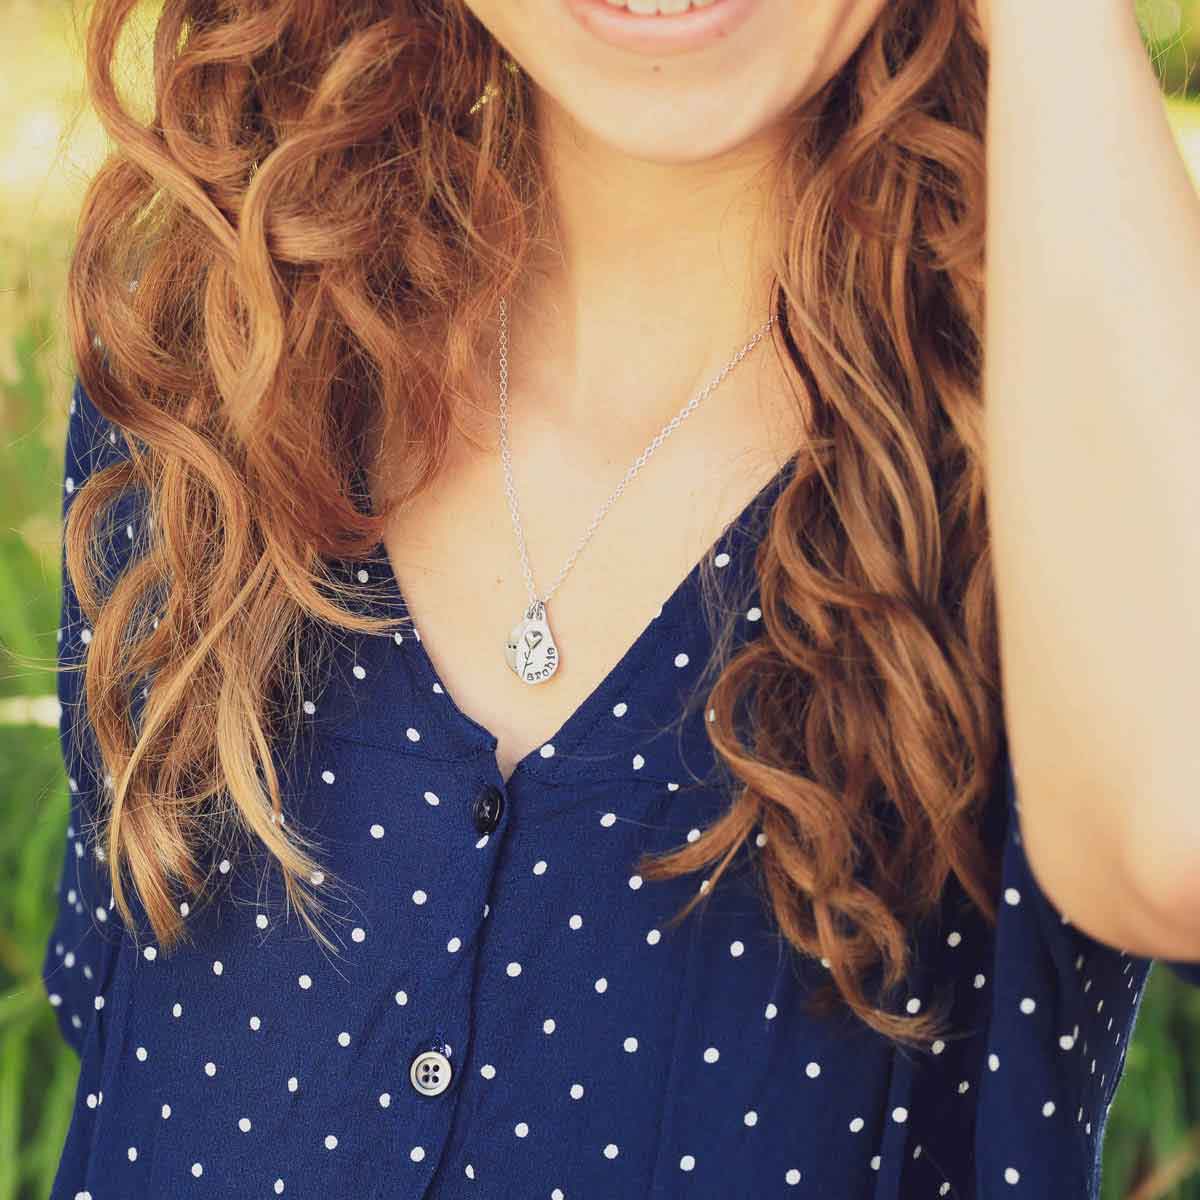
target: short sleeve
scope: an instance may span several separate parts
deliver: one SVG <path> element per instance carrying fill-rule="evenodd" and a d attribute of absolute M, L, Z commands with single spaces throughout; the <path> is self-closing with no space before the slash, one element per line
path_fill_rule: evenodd
<path fill-rule="evenodd" d="M 84 664 L 91 635 L 65 567 L 65 544 L 60 534 L 61 601 L 57 653 L 57 694 L 60 706 L 59 738 L 69 797 L 69 813 L 56 896 L 55 920 L 45 948 L 42 969 L 43 985 L 65 1040 L 82 1055 L 90 1022 L 99 1007 L 119 938 L 106 862 L 94 843 L 94 827 L 103 786 L 98 754 L 84 711 L 82 670 L 70 669 Z M 77 378 L 71 396 L 64 460 L 61 518 L 64 522 L 74 497 L 91 474 L 127 453 L 123 436 L 98 413 Z M 134 528 L 123 518 L 132 515 L 126 497 L 111 508 L 112 520 L 106 524 L 105 557 L 111 569 L 119 570 L 128 559 Z"/>
<path fill-rule="evenodd" d="M 1020 801 L 1011 763 L 1006 753 L 1006 776 L 1005 783 L 1010 814 L 1010 848 L 1005 860 L 1006 870 L 1019 880 L 1013 886 L 1020 887 L 1020 880 L 1026 881 L 1029 894 L 1035 898 L 1043 930 L 1053 945 L 1060 949 L 1055 960 L 1061 965 L 1068 961 L 1075 963 L 1079 956 L 1109 958 L 1116 955 L 1124 969 L 1132 964 L 1144 970 L 1156 961 L 1173 971 L 1177 977 L 1195 986 L 1200 986 L 1200 961 L 1157 960 L 1129 954 L 1100 941 L 1077 929 L 1057 910 L 1039 886 L 1024 852 L 1020 828 Z"/>
<path fill-rule="evenodd" d="M 1055 967 L 1064 976 L 1077 975 L 1089 962 L 1110 984 L 1147 970 L 1154 960 L 1133 954 L 1099 940 L 1075 926 L 1044 892 L 1025 853 L 1021 823 L 1021 799 L 1011 759 L 1005 754 L 1005 785 L 1009 825 L 1002 870 L 1001 919 L 1012 919 L 1011 911 L 1027 901 L 1035 927 L 1028 932 L 1036 932 L 1049 952 Z M 1100 985 L 1100 980 L 1094 980 L 1089 991 Z"/>
<path fill-rule="evenodd" d="M 1098 1196 L 1102 1141 L 1108 1113 L 1118 1084 L 1153 960 L 1104 943 L 1072 924 L 1043 891 L 1026 856 L 1022 839 L 1018 785 L 1006 752 L 1003 777 L 1005 830 L 1002 852 L 1001 885 L 990 977 L 976 976 L 975 986 L 991 988 L 986 1054 L 981 1072 L 976 1155 L 977 1185 L 980 1196 L 1005 1195 L 1014 1179 L 1035 1187 L 1038 1195 Z"/>

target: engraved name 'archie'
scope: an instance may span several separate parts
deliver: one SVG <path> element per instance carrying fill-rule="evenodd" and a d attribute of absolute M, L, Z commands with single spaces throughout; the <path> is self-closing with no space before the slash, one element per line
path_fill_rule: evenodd
<path fill-rule="evenodd" d="M 552 674 L 558 665 L 556 649 L 553 644 L 544 653 L 544 664 L 540 670 L 527 669 L 523 677 L 526 682 L 538 682 Z"/>

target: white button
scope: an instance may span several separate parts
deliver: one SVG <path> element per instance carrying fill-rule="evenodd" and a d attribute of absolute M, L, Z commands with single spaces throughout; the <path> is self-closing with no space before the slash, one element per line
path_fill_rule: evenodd
<path fill-rule="evenodd" d="M 410 1067 L 410 1080 L 415 1090 L 426 1096 L 437 1096 L 448 1088 L 451 1082 L 452 1070 L 449 1059 L 439 1051 L 428 1049 L 415 1057 Z"/>

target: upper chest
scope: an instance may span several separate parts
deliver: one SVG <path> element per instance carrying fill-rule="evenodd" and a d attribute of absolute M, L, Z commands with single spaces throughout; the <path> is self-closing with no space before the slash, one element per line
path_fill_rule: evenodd
<path fill-rule="evenodd" d="M 496 757 L 503 777 L 587 703 L 683 586 L 723 532 L 774 477 L 790 454 L 788 439 L 750 423 L 732 430 L 716 424 L 701 437 L 660 447 L 601 514 L 630 464 L 613 456 L 536 440 L 512 467 L 518 519 L 524 536 L 528 579 L 499 455 L 456 443 L 435 485 L 406 505 L 389 524 L 384 540 L 391 571 L 439 679 L 460 709 L 497 737 Z M 544 683 L 528 684 L 515 674 L 505 657 L 506 640 L 532 600 L 548 594 L 546 617 L 557 649 L 558 667 Z"/>

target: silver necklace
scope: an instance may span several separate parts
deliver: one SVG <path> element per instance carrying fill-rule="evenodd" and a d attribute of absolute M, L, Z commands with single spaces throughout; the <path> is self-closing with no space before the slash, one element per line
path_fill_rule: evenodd
<path fill-rule="evenodd" d="M 630 467 L 619 484 L 599 509 L 548 591 L 539 599 L 533 580 L 512 477 L 512 462 L 508 439 L 507 367 L 507 317 L 506 300 L 500 300 L 500 393 L 499 416 L 501 458 L 504 470 L 505 492 L 508 500 L 530 602 L 522 617 L 511 629 L 505 647 L 505 657 L 511 669 L 527 684 L 545 683 L 556 671 L 560 662 L 560 655 L 549 626 L 546 609 L 547 603 L 606 514 L 627 485 L 658 447 L 768 332 L 775 319 L 773 314 L 709 384 L 686 404 L 655 436 Z"/>

